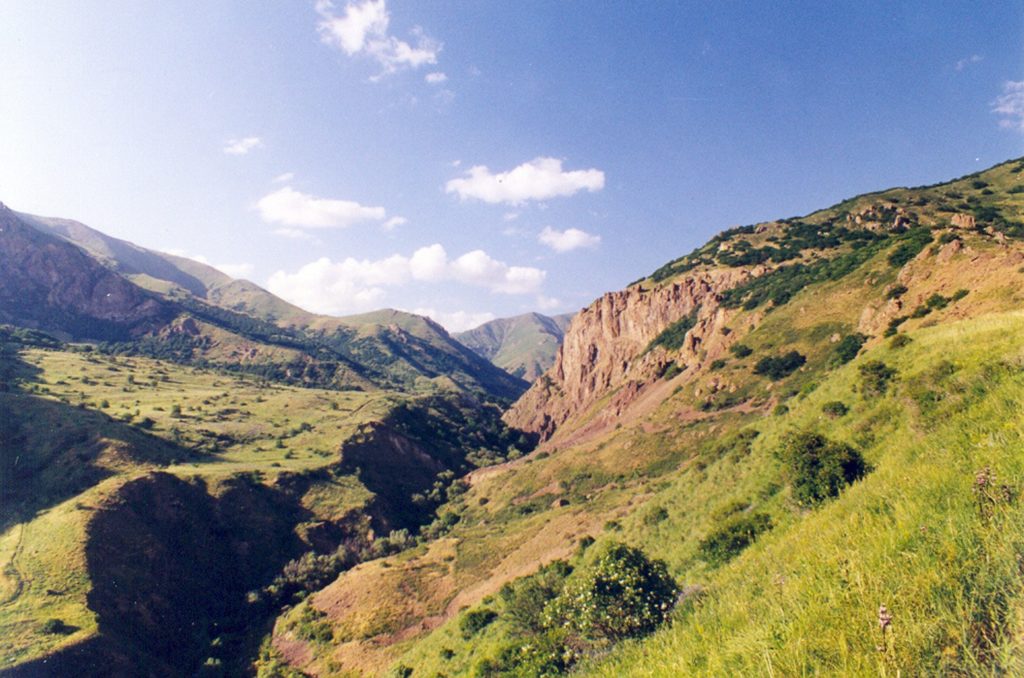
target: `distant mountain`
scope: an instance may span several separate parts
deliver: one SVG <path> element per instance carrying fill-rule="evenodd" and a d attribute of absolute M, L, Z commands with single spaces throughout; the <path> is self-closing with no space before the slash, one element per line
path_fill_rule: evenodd
<path fill-rule="evenodd" d="M 301 384 L 347 388 L 382 388 L 421 392 L 450 386 L 510 401 L 528 386 L 454 340 L 439 324 L 419 316 L 389 309 L 342 319 L 306 312 L 250 282 L 232 278 L 210 266 L 186 258 L 150 250 L 110 236 L 73 220 L 21 214 L 2 206 L 0 218 L 0 322 L 54 332 L 68 339 L 116 342 L 119 349 L 185 362 L 230 366 Z"/>
<path fill-rule="evenodd" d="M 496 319 L 471 330 L 455 334 L 456 339 L 499 367 L 518 377 L 532 381 L 552 366 L 564 335 L 574 314 L 564 314 L 552 317 L 534 313 L 530 313 L 508 318 Z"/>
<path fill-rule="evenodd" d="M 170 321 L 177 313 L 174 307 L 98 263 L 77 247 L 59 238 L 33 228 L 7 207 L 0 205 L 0 322 L 103 340 L 125 340 L 156 330 Z"/>

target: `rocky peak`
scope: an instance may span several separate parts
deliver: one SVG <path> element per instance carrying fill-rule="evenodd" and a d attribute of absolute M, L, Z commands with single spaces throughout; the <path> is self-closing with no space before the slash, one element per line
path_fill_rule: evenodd
<path fill-rule="evenodd" d="M 698 316 L 679 353 L 687 363 L 698 360 L 704 345 L 725 323 L 725 311 L 718 306 L 720 293 L 768 270 L 761 266 L 752 268 L 728 268 L 694 272 L 665 284 L 653 287 L 644 283 L 616 292 L 607 293 L 577 315 L 568 330 L 554 364 L 505 415 L 509 425 L 540 434 L 546 440 L 573 415 L 584 413 L 613 390 L 631 383 L 628 392 L 638 395 L 644 385 L 656 380 L 671 359 L 663 348 L 648 350 L 653 340 L 671 325 L 696 311 Z M 618 411 L 629 403 L 619 403 Z"/>

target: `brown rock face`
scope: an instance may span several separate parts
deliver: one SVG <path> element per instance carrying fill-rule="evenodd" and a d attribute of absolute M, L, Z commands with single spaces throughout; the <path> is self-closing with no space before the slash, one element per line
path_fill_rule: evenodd
<path fill-rule="evenodd" d="M 148 331 L 167 322 L 175 314 L 171 307 L 92 259 L 78 248 L 55 237 L 44 234 L 23 223 L 15 213 L 0 204 L 0 320 L 42 329 L 66 333 L 74 337 L 97 339 L 121 339 Z"/>
<path fill-rule="evenodd" d="M 506 414 L 505 420 L 512 426 L 539 434 L 546 440 L 572 415 L 585 412 L 613 389 L 629 384 L 627 391 L 635 397 L 646 383 L 656 379 L 670 361 L 669 353 L 660 348 L 647 351 L 651 341 L 672 324 L 699 308 L 696 324 L 690 331 L 678 357 L 687 363 L 700 359 L 701 348 L 724 323 L 725 313 L 718 305 L 719 294 L 765 271 L 762 267 L 752 269 L 725 269 L 694 273 L 654 289 L 640 285 L 622 291 L 605 294 L 573 319 L 554 364 Z M 616 402 L 616 411 L 624 405 Z"/>
<path fill-rule="evenodd" d="M 964 213 L 957 213 L 952 216 L 951 222 L 954 227 L 969 230 L 974 229 L 976 225 L 975 216 Z"/>

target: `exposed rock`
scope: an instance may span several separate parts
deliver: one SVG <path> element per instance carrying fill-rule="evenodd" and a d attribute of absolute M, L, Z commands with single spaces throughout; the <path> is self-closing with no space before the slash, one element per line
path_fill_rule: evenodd
<path fill-rule="evenodd" d="M 962 241 L 958 239 L 955 239 L 943 246 L 936 257 L 937 262 L 941 263 L 945 263 L 947 262 L 964 249 Z"/>
<path fill-rule="evenodd" d="M 975 228 L 976 224 L 975 216 L 964 213 L 957 213 L 952 216 L 951 221 L 952 225 L 957 228 L 966 229 L 970 230 Z"/>
<path fill-rule="evenodd" d="M 546 440 L 574 413 L 583 413 L 611 391 L 627 384 L 610 404 L 608 414 L 619 415 L 652 382 L 658 379 L 672 359 L 687 365 L 708 360 L 723 352 L 728 340 L 721 330 L 726 326 L 727 311 L 718 307 L 718 297 L 722 292 L 766 271 L 765 266 L 749 269 L 735 268 L 696 272 L 652 290 L 633 288 L 606 294 L 577 315 L 565 337 L 554 364 L 508 412 L 505 418 L 510 425 L 539 434 Z M 678 358 L 659 348 L 646 352 L 651 341 L 671 325 L 698 309 L 697 321 L 686 337 Z M 708 355 L 697 356 L 704 350 Z"/>

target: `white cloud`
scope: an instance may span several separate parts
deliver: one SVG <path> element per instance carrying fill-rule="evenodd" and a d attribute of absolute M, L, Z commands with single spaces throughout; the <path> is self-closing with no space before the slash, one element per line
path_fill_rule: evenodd
<path fill-rule="evenodd" d="M 992 111 L 1001 118 L 999 122 L 1001 127 L 1018 130 L 1024 132 L 1024 81 L 1006 81 L 1003 85 L 1003 94 L 996 98 L 992 105 Z"/>
<path fill-rule="evenodd" d="M 397 254 L 378 260 L 348 258 L 336 263 L 324 257 L 303 266 L 295 272 L 277 271 L 268 279 L 267 288 L 273 293 L 311 311 L 330 314 L 354 313 L 379 307 L 387 295 L 387 288 L 401 287 L 411 282 L 423 283 L 449 281 L 488 289 L 493 292 L 512 295 L 539 294 L 546 275 L 545 271 L 530 267 L 510 266 L 491 257 L 482 250 L 472 251 L 452 260 L 440 243 L 417 249 L 410 258 Z"/>
<path fill-rule="evenodd" d="M 385 0 L 367 0 L 347 3 L 341 16 L 336 13 L 334 4 L 328 0 L 317 0 L 316 9 L 321 18 L 318 27 L 322 40 L 326 43 L 339 48 L 350 56 L 362 54 L 374 59 L 384 70 L 374 80 L 403 68 L 417 68 L 424 65 L 437 63 L 437 56 L 442 48 L 441 44 L 425 35 L 421 29 L 415 28 L 412 32 L 416 42 L 414 46 L 389 34 L 390 15 L 387 9 Z"/>
<path fill-rule="evenodd" d="M 446 73 L 436 71 L 426 74 L 425 81 L 430 84 L 440 84 L 446 82 L 448 79 Z"/>
<path fill-rule="evenodd" d="M 233 278 L 240 279 L 250 279 L 253 275 L 255 269 L 254 265 L 247 263 L 242 263 L 238 264 L 217 264 L 213 267 Z"/>
<path fill-rule="evenodd" d="M 538 295 L 537 300 L 537 305 L 540 310 L 547 311 L 553 310 L 561 306 L 562 304 L 560 300 L 556 298 L 543 296 L 544 295 Z"/>
<path fill-rule="evenodd" d="M 291 172 L 287 172 L 279 175 L 272 180 L 273 183 L 287 183 L 293 180 L 295 175 Z"/>
<path fill-rule="evenodd" d="M 594 169 L 562 171 L 562 160 L 548 157 L 540 157 L 506 172 L 492 174 L 486 166 L 474 166 L 467 172 L 465 177 L 453 179 L 446 183 L 446 192 L 458 194 L 461 199 L 474 198 L 490 203 L 503 203 L 515 205 L 531 200 L 544 200 L 556 197 L 570 196 L 582 190 L 592 192 L 601 190 L 604 186 L 605 177 L 602 171 Z"/>
<path fill-rule="evenodd" d="M 564 231 L 557 231 L 549 226 L 544 228 L 538 236 L 538 240 L 543 244 L 560 253 L 582 248 L 596 248 L 601 242 L 601 237 L 575 228 L 571 228 Z"/>
<path fill-rule="evenodd" d="M 293 227 L 318 228 L 345 228 L 361 222 L 383 222 L 386 218 L 386 210 L 382 207 L 368 207 L 353 201 L 313 197 L 286 186 L 261 198 L 256 206 L 265 222 Z"/>
<path fill-rule="evenodd" d="M 443 326 L 450 332 L 459 332 L 475 328 L 496 318 L 492 312 L 468 312 L 464 311 L 440 312 L 432 308 L 416 308 L 409 312 L 429 317 Z"/>
<path fill-rule="evenodd" d="M 513 212 L 507 212 L 502 215 L 503 220 L 507 222 L 517 220 L 521 213 L 512 211 Z"/>
<path fill-rule="evenodd" d="M 381 226 L 385 231 L 392 231 L 397 227 L 408 223 L 408 219 L 403 217 L 397 216 L 391 218 L 384 222 Z"/>
<path fill-rule="evenodd" d="M 234 139 L 228 140 L 223 150 L 225 154 L 236 155 L 245 155 L 252 150 L 263 146 L 263 141 L 258 137 L 252 136 L 239 139 Z"/>
<path fill-rule="evenodd" d="M 955 65 L 955 70 L 959 72 L 962 71 L 969 66 L 981 62 L 984 58 L 976 53 L 972 55 L 960 60 Z"/>

